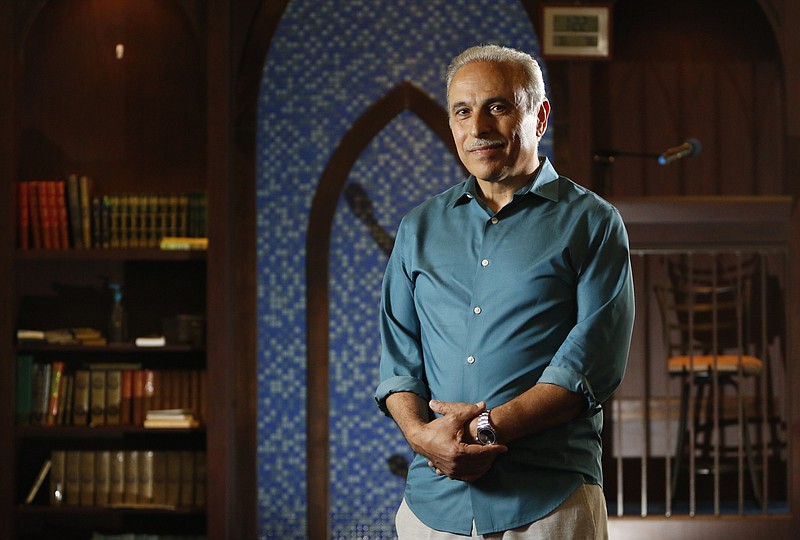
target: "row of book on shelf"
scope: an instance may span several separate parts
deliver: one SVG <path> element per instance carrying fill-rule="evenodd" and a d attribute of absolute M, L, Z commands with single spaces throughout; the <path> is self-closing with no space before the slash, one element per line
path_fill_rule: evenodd
<path fill-rule="evenodd" d="M 98 249 L 159 248 L 164 238 L 207 238 L 207 200 L 205 192 L 151 193 L 135 193 L 102 195 L 93 193 L 93 180 L 85 175 L 72 174 L 65 180 L 24 181 L 17 184 L 18 245 L 20 249 Z"/>
<path fill-rule="evenodd" d="M 206 406 L 206 371 L 194 369 L 143 369 L 140 364 L 92 362 L 73 370 L 65 361 L 37 362 L 32 355 L 21 354 L 17 357 L 16 418 L 18 424 L 91 426 L 108 425 L 131 425 L 152 428 L 193 428 L 202 425 Z"/>
<path fill-rule="evenodd" d="M 180 508 L 204 508 L 206 503 L 206 452 L 202 450 L 109 450 L 52 450 L 49 459 L 45 460 L 25 499 L 25 505 L 46 500 L 50 506 L 127 507 L 175 509 Z M 36 497 L 43 489 L 47 489 L 48 496 Z"/>

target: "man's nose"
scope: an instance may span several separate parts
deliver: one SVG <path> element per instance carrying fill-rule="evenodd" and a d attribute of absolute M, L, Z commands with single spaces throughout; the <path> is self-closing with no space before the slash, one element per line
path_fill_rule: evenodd
<path fill-rule="evenodd" d="M 471 116 L 470 135 L 477 138 L 480 137 L 490 131 L 491 125 L 491 119 L 489 114 L 484 111 L 477 111 Z"/>

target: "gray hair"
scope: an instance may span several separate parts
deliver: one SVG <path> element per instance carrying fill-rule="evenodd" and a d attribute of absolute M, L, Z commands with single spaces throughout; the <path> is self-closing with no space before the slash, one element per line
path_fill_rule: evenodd
<path fill-rule="evenodd" d="M 453 59 L 446 72 L 446 83 L 448 98 L 452 80 L 458 70 L 467 64 L 474 62 L 487 62 L 508 64 L 520 67 L 523 77 L 523 90 L 528 102 L 527 106 L 529 112 L 534 110 L 545 98 L 545 87 L 541 69 L 537 61 L 530 55 L 516 49 L 491 44 L 471 47 L 467 49 Z"/>

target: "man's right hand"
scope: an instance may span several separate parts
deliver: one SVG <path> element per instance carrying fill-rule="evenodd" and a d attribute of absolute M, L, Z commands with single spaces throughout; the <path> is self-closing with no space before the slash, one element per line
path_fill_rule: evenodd
<path fill-rule="evenodd" d="M 397 393 L 388 397 L 386 403 L 387 407 L 414 451 L 428 458 L 429 465 L 439 474 L 445 475 L 450 478 L 465 481 L 474 481 L 483 476 L 490 468 L 498 455 L 507 451 L 507 447 L 501 444 L 484 446 L 476 443 L 466 442 L 465 431 L 470 421 L 486 409 L 484 403 L 475 404 L 432 401 L 430 405 L 433 411 L 444 415 L 429 422 L 423 415 L 428 409 L 427 404 L 418 395 L 406 393 Z"/>

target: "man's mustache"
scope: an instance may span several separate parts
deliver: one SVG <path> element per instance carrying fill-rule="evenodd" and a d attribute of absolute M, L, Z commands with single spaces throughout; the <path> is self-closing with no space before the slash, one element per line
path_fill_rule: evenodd
<path fill-rule="evenodd" d="M 467 147 L 467 151 L 470 151 L 478 149 L 498 148 L 504 146 L 504 142 L 500 140 L 480 139 L 476 139 Z"/>

